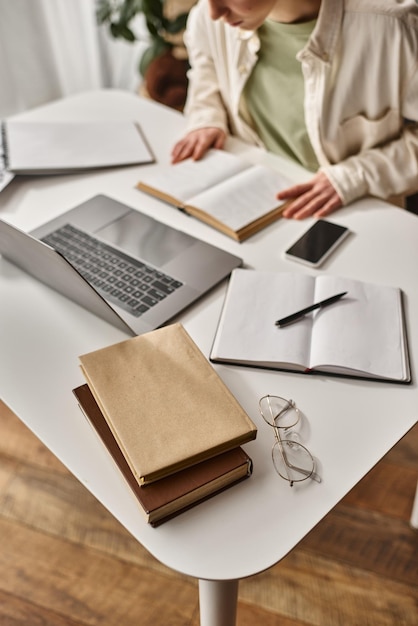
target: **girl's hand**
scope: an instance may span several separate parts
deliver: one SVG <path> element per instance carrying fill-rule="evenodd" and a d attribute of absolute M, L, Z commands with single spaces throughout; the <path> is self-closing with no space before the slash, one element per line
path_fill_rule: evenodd
<path fill-rule="evenodd" d="M 340 197 L 326 175 L 322 172 L 318 172 L 311 180 L 306 183 L 295 185 L 280 192 L 277 196 L 278 199 L 285 200 L 293 200 L 283 212 L 283 216 L 287 218 L 303 219 L 309 216 L 324 217 L 331 213 L 342 206 L 342 201 Z"/>
<path fill-rule="evenodd" d="M 174 145 L 171 155 L 173 164 L 191 157 L 194 160 L 198 160 L 203 157 L 209 148 L 222 149 L 225 143 L 226 137 L 226 133 L 221 129 L 213 127 L 209 127 L 195 130 L 189 133 Z"/>

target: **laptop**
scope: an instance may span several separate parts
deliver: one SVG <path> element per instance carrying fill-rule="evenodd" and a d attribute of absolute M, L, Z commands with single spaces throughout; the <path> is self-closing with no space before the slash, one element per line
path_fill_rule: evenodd
<path fill-rule="evenodd" d="M 242 259 L 163 223 L 105 195 L 98 195 L 46 223 L 28 234 L 0 219 L 0 253 L 19 267 L 93 313 L 132 335 L 138 335 L 155 329 L 164 324 L 230 274 L 231 270 L 242 264 Z"/>

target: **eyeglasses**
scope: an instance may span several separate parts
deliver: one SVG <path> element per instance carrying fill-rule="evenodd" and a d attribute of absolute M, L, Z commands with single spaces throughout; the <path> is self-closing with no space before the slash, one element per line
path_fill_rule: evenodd
<path fill-rule="evenodd" d="M 284 479 L 289 481 L 291 488 L 295 482 L 300 482 L 311 478 L 321 483 L 321 478 L 315 472 L 315 460 L 307 448 L 295 440 L 296 433 L 289 430 L 298 424 L 300 420 L 300 412 L 293 400 L 288 400 L 278 396 L 265 395 L 259 401 L 259 407 L 260 413 L 266 423 L 273 427 L 276 440 L 272 448 L 272 460 L 277 473 Z M 289 433 L 286 437 L 282 439 L 281 432 Z"/>

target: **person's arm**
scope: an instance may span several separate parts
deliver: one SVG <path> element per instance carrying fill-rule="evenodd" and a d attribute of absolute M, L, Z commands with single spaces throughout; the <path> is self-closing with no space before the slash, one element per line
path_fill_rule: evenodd
<path fill-rule="evenodd" d="M 190 12 L 184 37 L 191 68 L 188 73 L 188 85 L 187 98 L 184 111 L 187 119 L 187 134 L 175 144 L 172 150 L 172 162 L 175 163 L 190 157 L 200 159 L 210 147 L 221 149 L 224 145 L 228 130 L 227 114 L 219 91 L 218 78 L 214 60 L 211 51 L 211 46 L 216 45 L 213 40 L 214 35 L 211 31 L 210 19 L 207 4 L 200 1 Z"/>
<path fill-rule="evenodd" d="M 410 13 L 411 27 L 405 31 L 402 41 L 405 66 L 399 74 L 403 83 L 399 85 L 400 105 L 397 111 L 393 109 L 392 114 L 398 113 L 403 120 L 396 135 L 396 129 L 393 135 L 378 146 L 364 150 L 333 165 L 323 166 L 315 177 L 305 185 L 294 186 L 280 194 L 280 199 L 296 199 L 283 214 L 289 217 L 305 217 L 309 215 L 324 216 L 341 206 L 367 195 L 379 197 L 386 199 L 392 196 L 406 195 L 418 191 L 418 58 L 417 15 Z"/>
<path fill-rule="evenodd" d="M 189 82 L 186 102 L 184 111 L 187 118 L 187 131 L 210 127 L 218 128 L 226 133 L 228 132 L 228 124 L 227 113 L 221 98 L 216 62 L 213 56 L 219 48 L 219 43 L 216 32 L 220 25 L 212 22 L 207 3 L 202 1 L 197 3 L 190 12 L 184 39 L 188 53 L 190 68 L 188 75 Z"/>
<path fill-rule="evenodd" d="M 366 150 L 338 164 L 326 167 L 322 169 L 338 192 L 345 204 L 365 195 L 370 195 L 385 198 L 410 192 L 418 189 L 418 123 L 407 123 L 400 137 L 377 148 Z"/>
<path fill-rule="evenodd" d="M 340 207 L 367 195 L 384 198 L 418 191 L 418 124 L 410 124 L 406 125 L 400 138 L 390 142 L 381 147 L 364 151 L 337 164 L 322 168 L 309 182 L 290 187 L 277 195 L 280 200 L 294 200 L 283 213 L 284 217 L 300 219 L 313 215 L 317 217 L 325 217 Z"/>

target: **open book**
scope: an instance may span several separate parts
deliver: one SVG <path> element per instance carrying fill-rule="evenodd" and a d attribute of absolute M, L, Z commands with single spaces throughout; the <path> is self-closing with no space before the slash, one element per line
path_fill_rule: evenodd
<path fill-rule="evenodd" d="M 159 169 L 157 173 L 147 172 L 137 185 L 137 188 L 181 209 L 238 241 L 242 241 L 279 218 L 284 208 L 284 203 L 276 199 L 277 193 L 292 183 L 274 170 L 261 165 L 253 165 L 230 153 L 213 149 L 208 152 L 203 159 L 196 161 L 189 159 L 174 165 Z"/>
<path fill-rule="evenodd" d="M 67 173 L 88 169 L 149 163 L 154 162 L 154 158 L 146 142 L 138 125 L 132 121 L 92 121 L 62 122 L 7 120 L 1 123 L 1 130 L 5 164 L 8 171 L 13 174 L 22 174 L 26 175 Z"/>
<path fill-rule="evenodd" d="M 318 372 L 405 383 L 411 380 L 403 312 L 401 289 L 328 275 L 313 276 L 295 273 L 265 272 L 252 270 L 236 269 L 232 273 L 211 354 L 212 361 L 304 372 Z M 346 290 L 347 295 L 331 305 L 317 310 L 294 323 L 281 328 L 274 324 L 277 320 Z"/>

